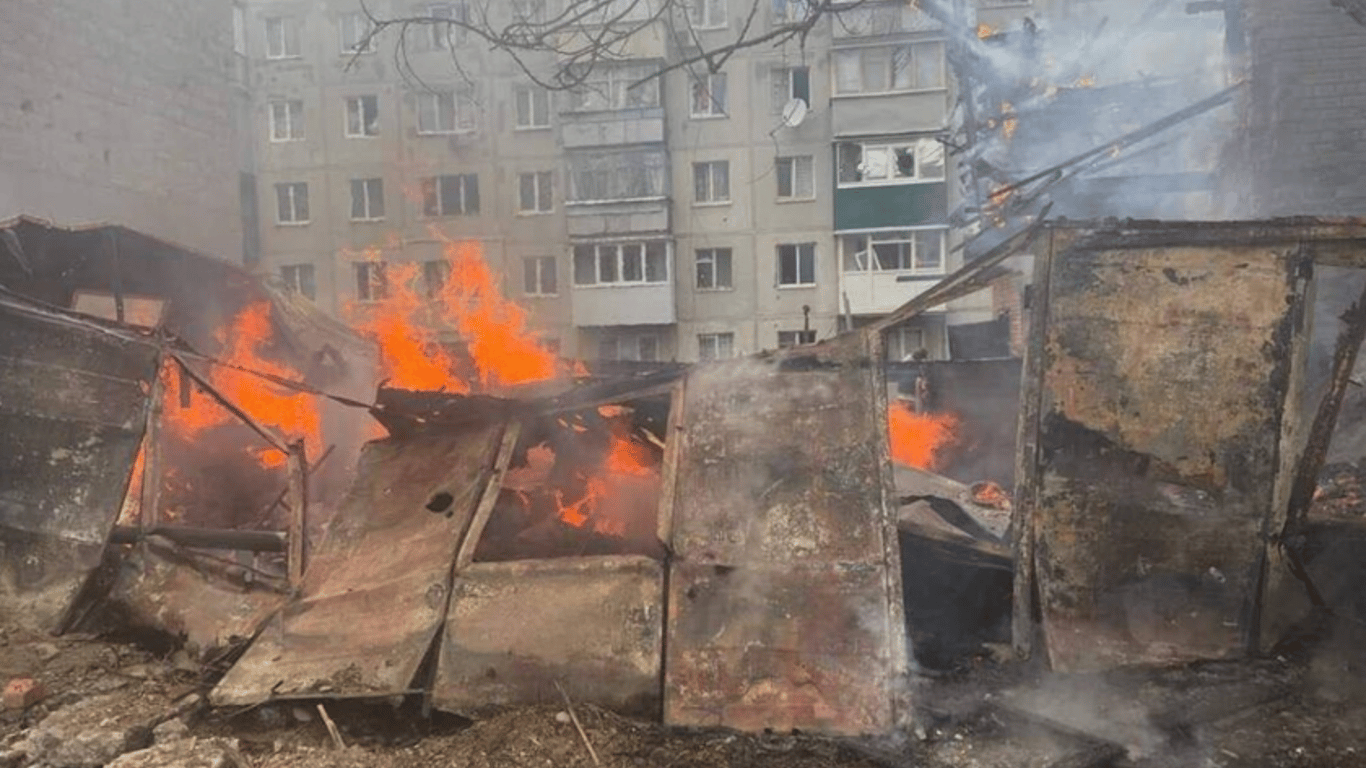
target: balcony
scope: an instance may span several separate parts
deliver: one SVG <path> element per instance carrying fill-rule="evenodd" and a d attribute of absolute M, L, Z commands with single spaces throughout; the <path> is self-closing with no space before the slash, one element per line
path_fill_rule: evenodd
<path fill-rule="evenodd" d="M 568 233 L 571 237 L 578 238 L 604 237 L 629 233 L 662 233 L 670 230 L 670 203 L 667 197 L 645 199 L 586 202 L 568 202 L 565 207 Z"/>
<path fill-rule="evenodd" d="M 838 18 L 833 25 L 833 37 L 837 40 L 877 37 L 909 33 L 942 31 L 942 24 L 924 12 L 905 2 L 890 2 L 879 4 L 870 4 L 838 13 Z"/>
<path fill-rule="evenodd" d="M 587 112 L 561 112 L 561 139 L 566 149 L 664 142 L 664 110 L 660 107 L 642 108 Z"/>
<path fill-rule="evenodd" d="M 857 315 L 884 314 L 893 310 L 923 293 L 942 279 L 944 274 L 909 274 L 893 272 L 842 272 L 840 276 L 840 293 L 842 302 L 847 298 L 850 314 Z"/>
<path fill-rule="evenodd" d="M 675 324 L 677 317 L 672 276 L 674 271 L 672 244 L 663 239 L 635 240 L 616 240 L 578 243 L 573 247 L 571 307 L 574 325 L 582 327 L 666 325 Z"/>

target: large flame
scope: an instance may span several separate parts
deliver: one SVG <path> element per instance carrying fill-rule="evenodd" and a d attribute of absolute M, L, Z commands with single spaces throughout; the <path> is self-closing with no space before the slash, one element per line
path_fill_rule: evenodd
<path fill-rule="evenodd" d="M 390 386 L 404 389 L 466 393 L 470 388 L 456 373 L 456 364 L 446 349 L 439 344 L 438 331 L 425 321 L 426 304 L 418 289 L 419 265 L 415 263 L 397 263 L 386 266 L 386 294 L 374 306 L 362 308 L 355 304 L 350 308 L 358 330 L 374 338 L 381 348 L 382 376 Z M 377 252 L 366 253 L 370 259 L 377 259 Z"/>
<path fill-rule="evenodd" d="M 600 467 L 586 479 L 583 497 L 566 504 L 563 492 L 556 490 L 555 497 L 560 520 L 575 527 L 588 528 L 602 534 L 621 536 L 629 535 L 633 523 L 637 522 L 639 503 L 655 498 L 660 477 L 658 464 L 653 450 L 632 433 L 630 417 L 624 414 L 603 414 L 609 417 L 609 445 Z"/>
<path fill-rule="evenodd" d="M 888 411 L 891 458 L 898 464 L 926 470 L 935 470 L 942 466 L 947 449 L 957 441 L 958 419 L 951 414 L 943 413 L 934 414 L 914 412 L 907 404 L 897 403 L 890 406 Z"/>

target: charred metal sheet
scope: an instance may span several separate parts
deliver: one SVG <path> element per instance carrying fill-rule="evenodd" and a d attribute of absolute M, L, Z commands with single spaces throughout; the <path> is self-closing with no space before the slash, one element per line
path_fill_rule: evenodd
<path fill-rule="evenodd" d="M 1073 245 L 1041 255 L 1036 275 L 1035 343 L 1021 429 L 1023 482 L 1018 506 L 1026 532 L 1016 582 L 1034 581 L 1049 659 L 1058 670 L 1086 670 L 1133 663 L 1161 663 L 1235 656 L 1244 651 L 1255 629 L 1266 528 L 1284 502 L 1282 442 L 1299 374 L 1292 362 L 1305 341 L 1305 297 L 1310 269 L 1295 247 L 1250 244 L 1124 247 L 1125 240 L 1079 232 L 1064 239 Z M 1016 616 L 1031 616 L 1030 589 L 1017 591 Z M 1138 241 L 1172 236 L 1151 228 Z"/>
<path fill-rule="evenodd" d="M 262 623 L 287 600 L 287 582 L 283 577 L 272 578 L 226 560 L 187 550 L 154 536 L 133 549 L 132 555 L 124 561 L 106 602 L 106 607 L 115 609 L 123 620 L 134 626 L 150 628 L 183 638 L 202 653 L 251 638 Z"/>
<path fill-rule="evenodd" d="M 110 325 L 74 319 L 63 314 L 0 297 L 0 433 L 5 439 L 0 451 L 0 612 L 22 624 L 52 632 L 64 629 L 74 600 L 103 556 L 106 540 L 119 514 L 146 423 L 149 387 L 157 371 L 158 348 Z"/>
<path fill-rule="evenodd" d="M 896 532 L 888 501 L 892 494 L 886 451 L 885 388 L 879 366 L 869 365 L 868 350 L 860 343 L 821 346 L 775 361 L 751 360 L 694 369 L 684 384 L 683 431 L 674 502 L 666 648 L 665 719 L 670 724 L 731 727 L 743 730 L 796 728 L 850 734 L 886 731 L 903 715 L 901 695 L 906 662 Z"/>
<path fill-rule="evenodd" d="M 500 459 L 507 460 L 497 449 L 505 431 L 499 424 L 465 432 L 368 443 L 361 457 L 356 480 L 308 564 L 299 597 L 287 604 L 213 691 L 212 700 L 219 705 L 255 703 L 269 699 L 319 696 L 381 696 L 407 691 L 445 615 L 451 575 L 458 547 Z"/>
<path fill-rule="evenodd" d="M 491 706 L 518 704 L 551 704 L 561 701 L 554 682 L 559 681 L 573 699 L 632 713 L 658 715 L 663 629 L 663 566 L 654 560 L 638 556 L 603 557 L 474 564 L 456 576 L 432 701 L 441 709 L 468 715 Z"/>

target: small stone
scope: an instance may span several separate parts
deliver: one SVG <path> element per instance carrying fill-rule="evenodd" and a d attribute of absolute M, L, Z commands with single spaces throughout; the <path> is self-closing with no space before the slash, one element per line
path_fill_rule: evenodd
<path fill-rule="evenodd" d="M 50 643 L 38 643 L 31 646 L 34 652 L 42 662 L 47 662 L 54 658 L 60 654 L 60 650 L 56 644 Z"/>
<path fill-rule="evenodd" d="M 189 727 L 180 718 L 173 718 L 153 727 L 153 739 L 155 744 L 164 744 L 188 737 Z"/>
<path fill-rule="evenodd" d="M 572 720 L 568 713 L 564 711 L 559 711 L 554 715 L 556 722 L 563 724 L 570 724 Z"/>
<path fill-rule="evenodd" d="M 16 678 L 11 680 L 6 684 L 3 694 L 3 704 L 6 709 L 19 710 L 26 709 L 45 697 L 46 692 L 42 684 L 31 678 Z"/>
<path fill-rule="evenodd" d="M 305 707 L 300 706 L 296 706 L 291 709 L 291 713 L 296 721 L 300 723 L 308 723 L 312 722 L 314 718 L 314 714 Z"/>

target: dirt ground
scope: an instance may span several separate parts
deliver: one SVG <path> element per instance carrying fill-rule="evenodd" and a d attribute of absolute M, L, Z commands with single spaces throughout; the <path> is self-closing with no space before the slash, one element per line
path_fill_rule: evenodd
<path fill-rule="evenodd" d="M 864 768 L 875 766 L 934 768 L 1040 768 L 1107 764 L 1140 768 L 1349 767 L 1366 765 L 1366 684 L 1355 657 L 1319 643 L 1276 658 L 1159 670 L 1128 670 L 1101 676 L 1044 675 L 1021 665 L 1000 666 L 984 659 L 955 674 L 921 680 L 913 694 L 920 708 L 916 724 L 898 736 L 856 741 L 801 734 L 747 734 L 674 729 L 582 705 L 574 708 L 598 760 L 596 764 L 563 707 L 516 708 L 472 722 L 436 713 L 426 719 L 411 701 L 400 708 L 331 702 L 325 704 L 348 747 L 336 750 L 313 702 L 277 703 L 246 710 L 198 710 L 190 716 L 187 736 L 236 738 L 244 762 L 254 768 L 581 768 Z M 88 637 L 49 637 L 0 628 L 0 679 L 30 676 L 42 682 L 49 694 L 27 711 L 0 710 L 0 766 L 9 749 L 52 713 L 93 696 L 112 696 L 105 725 L 142 718 L 151 724 L 196 692 L 204 693 L 217 671 L 200 669 L 181 654 Z"/>

